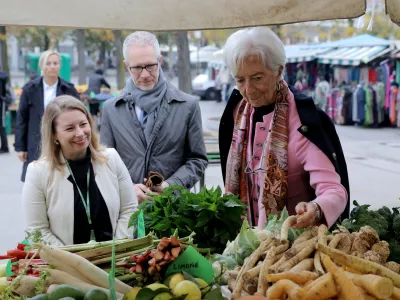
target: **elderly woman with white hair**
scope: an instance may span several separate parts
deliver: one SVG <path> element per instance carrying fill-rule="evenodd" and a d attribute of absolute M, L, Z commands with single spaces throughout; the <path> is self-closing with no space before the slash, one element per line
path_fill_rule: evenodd
<path fill-rule="evenodd" d="M 219 138 L 222 169 L 226 192 L 238 195 L 248 208 L 248 219 L 253 226 L 264 227 L 269 214 L 279 214 L 286 205 L 290 215 L 298 215 L 297 222 L 293 227 L 302 228 L 322 223 L 330 227 L 337 221 L 349 215 L 349 184 L 346 164 L 341 145 L 333 124 L 327 115 L 315 106 L 313 99 L 302 94 L 291 87 L 281 78 L 286 62 L 285 49 L 279 38 L 269 28 L 259 27 L 237 31 L 228 38 L 224 48 L 224 60 L 236 82 L 238 90 L 233 91 L 221 120 Z"/>
<path fill-rule="evenodd" d="M 41 54 L 39 61 L 39 66 L 41 70 L 41 76 L 33 79 L 26 84 L 23 88 L 19 103 L 19 107 L 17 113 L 15 140 L 15 149 L 18 153 L 19 158 L 23 163 L 23 168 L 21 180 L 25 181 L 26 170 L 29 163 L 39 158 L 41 137 L 40 132 L 40 123 L 46 107 L 49 102 L 58 96 L 63 95 L 70 95 L 79 98 L 79 95 L 73 84 L 66 81 L 59 77 L 61 63 L 60 54 L 54 50 L 47 50 Z"/>

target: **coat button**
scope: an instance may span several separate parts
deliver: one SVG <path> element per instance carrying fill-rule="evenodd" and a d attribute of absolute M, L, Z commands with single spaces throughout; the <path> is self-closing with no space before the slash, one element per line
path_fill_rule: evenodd
<path fill-rule="evenodd" d="M 267 129 L 264 127 L 260 127 L 260 130 L 265 131 Z"/>
<path fill-rule="evenodd" d="M 262 147 L 264 145 L 261 143 L 257 143 L 256 146 L 258 147 Z"/>
<path fill-rule="evenodd" d="M 256 215 L 257 219 L 259 217 L 259 213 L 257 211 Z"/>
<path fill-rule="evenodd" d="M 258 201 L 258 199 L 257 198 L 253 198 L 253 202 L 257 203 Z"/>
<path fill-rule="evenodd" d="M 303 133 L 308 132 L 308 126 L 303 125 L 302 127 L 301 125 L 301 130 Z"/>
<path fill-rule="evenodd" d="M 253 158 L 256 160 L 260 160 L 261 159 L 257 156 Z"/>
<path fill-rule="evenodd" d="M 337 156 L 335 152 L 331 154 L 333 155 L 332 156 L 335 161 L 337 158 Z"/>

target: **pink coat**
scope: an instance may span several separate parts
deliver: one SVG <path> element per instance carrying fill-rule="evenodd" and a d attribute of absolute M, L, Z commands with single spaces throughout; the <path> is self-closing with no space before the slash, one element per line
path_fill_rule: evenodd
<path fill-rule="evenodd" d="M 290 215 L 296 214 L 295 209 L 296 205 L 300 202 L 308 202 L 314 200 L 320 205 L 325 217 L 328 227 L 332 226 L 345 209 L 348 197 L 346 189 L 340 182 L 340 177 L 328 157 L 314 144 L 301 134 L 298 130 L 302 125 L 297 110 L 295 101 L 292 92 L 289 105 L 289 130 L 288 153 L 288 185 L 287 208 Z M 251 157 L 252 149 L 254 149 L 254 157 L 250 166 L 252 170 L 260 168 L 262 146 L 266 139 L 270 123 L 273 113 L 264 116 L 263 121 L 256 124 L 256 129 L 253 146 L 251 145 L 253 110 L 251 110 L 249 140 L 247 154 L 248 159 Z M 265 227 L 267 217 L 262 202 L 259 186 L 263 186 L 265 173 L 260 172 L 255 174 L 248 174 L 248 185 L 249 199 L 252 203 L 255 220 L 259 227 Z M 249 207 L 249 213 L 248 217 L 251 221 L 251 212 Z"/>

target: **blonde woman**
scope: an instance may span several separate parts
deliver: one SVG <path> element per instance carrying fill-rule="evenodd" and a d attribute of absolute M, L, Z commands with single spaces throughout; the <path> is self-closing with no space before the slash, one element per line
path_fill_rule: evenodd
<path fill-rule="evenodd" d="M 45 109 L 49 102 L 59 95 L 69 95 L 80 98 L 73 84 L 64 80 L 59 77 L 60 67 L 60 56 L 58 52 L 54 50 L 48 50 L 43 52 L 39 60 L 39 66 L 41 70 L 42 76 L 36 78 L 28 82 L 23 88 L 17 113 L 15 140 L 15 148 L 18 153 L 19 158 L 23 163 L 23 169 L 21 179 L 23 182 L 25 179 L 26 169 L 28 164 L 39 157 L 40 133 L 40 123 Z"/>
<path fill-rule="evenodd" d="M 73 97 L 64 95 L 58 97 L 49 103 L 44 114 L 41 128 L 42 140 L 42 149 L 40 159 L 29 164 L 22 196 L 28 233 L 34 230 L 41 230 L 44 241 L 56 246 L 85 243 L 92 240 L 101 241 L 130 237 L 132 233 L 128 232 L 128 222 L 131 215 L 137 207 L 137 200 L 128 171 L 115 149 L 105 148 L 100 144 L 98 134 L 95 129 L 92 117 L 83 104 Z"/>

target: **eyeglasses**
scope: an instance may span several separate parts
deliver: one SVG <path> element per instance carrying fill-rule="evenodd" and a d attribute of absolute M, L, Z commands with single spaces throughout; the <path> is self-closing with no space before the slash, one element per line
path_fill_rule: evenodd
<path fill-rule="evenodd" d="M 150 73 L 154 71 L 158 68 L 158 63 L 154 63 L 156 64 L 149 64 L 142 67 L 142 66 L 129 67 L 129 69 L 132 73 L 137 74 L 141 74 L 143 70 L 144 69 L 145 69 Z"/>

